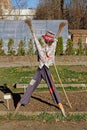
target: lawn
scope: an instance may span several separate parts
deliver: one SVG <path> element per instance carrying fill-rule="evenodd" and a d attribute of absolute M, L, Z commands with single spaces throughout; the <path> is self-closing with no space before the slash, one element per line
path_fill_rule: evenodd
<path fill-rule="evenodd" d="M 37 67 L 38 66 L 31 67 L 27 66 L 24 66 L 20 67 L 4 67 L 0 68 L 0 85 L 2 85 L 6 84 L 11 87 L 12 86 L 16 83 L 23 84 L 28 84 L 32 78 L 35 71 L 36 71 Z M 57 69 L 60 77 L 62 81 L 62 83 L 67 84 L 87 84 L 87 70 L 86 66 L 82 65 L 59 65 L 61 66 L 57 66 Z M 57 83 L 59 83 L 58 79 L 54 66 L 51 66 L 50 69 L 52 74 L 54 78 L 54 82 Z M 41 82 L 42 83 L 44 83 L 43 79 Z"/>

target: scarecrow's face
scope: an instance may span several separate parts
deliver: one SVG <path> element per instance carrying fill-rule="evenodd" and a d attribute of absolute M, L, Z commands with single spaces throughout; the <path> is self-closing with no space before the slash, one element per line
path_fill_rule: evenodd
<path fill-rule="evenodd" d="M 54 37 L 55 35 L 51 32 L 47 32 L 46 34 L 42 35 L 43 38 L 46 44 L 51 45 L 54 41 Z"/>
<path fill-rule="evenodd" d="M 49 46 L 55 41 L 51 40 L 47 40 L 49 39 L 45 40 L 45 43 Z"/>

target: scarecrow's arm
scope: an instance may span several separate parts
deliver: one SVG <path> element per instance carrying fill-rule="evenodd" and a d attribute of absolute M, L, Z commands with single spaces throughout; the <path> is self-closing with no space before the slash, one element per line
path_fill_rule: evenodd
<path fill-rule="evenodd" d="M 45 56 L 44 55 L 43 49 L 34 31 L 33 25 L 32 24 L 32 20 L 28 18 L 29 19 L 27 19 L 24 21 L 28 26 L 31 32 L 35 42 L 34 42 L 38 51 L 39 55 L 41 58 Z"/>

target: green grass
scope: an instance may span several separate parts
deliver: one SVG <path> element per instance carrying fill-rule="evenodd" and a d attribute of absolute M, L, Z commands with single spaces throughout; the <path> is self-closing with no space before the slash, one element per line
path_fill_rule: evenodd
<path fill-rule="evenodd" d="M 31 79 L 36 69 L 36 67 L 31 67 L 33 68 L 29 67 L 11 67 L 9 68 L 0 68 L 0 85 L 6 84 L 11 86 L 15 84 L 16 83 L 29 83 L 29 82 Z"/>
<path fill-rule="evenodd" d="M 71 121 L 69 120 L 76 121 L 87 121 L 87 114 L 71 114 L 73 115 L 68 114 L 67 117 L 63 117 L 61 113 L 50 114 L 48 113 L 42 112 L 44 113 L 42 113 L 38 115 L 29 115 L 25 116 L 27 115 L 17 114 L 13 117 L 13 115 L 11 113 L 3 116 L 0 116 L 0 120 L 8 120 L 6 119 L 13 120 L 35 120 L 47 122 L 54 122 L 58 120 L 59 121 L 65 120 L 66 121 Z"/>
<path fill-rule="evenodd" d="M 77 65 L 79 66 L 72 65 L 74 66 L 68 65 L 63 65 L 61 66 L 57 66 L 57 69 L 60 77 L 63 83 L 87 83 L 87 69 L 85 72 L 81 70 L 81 72 L 79 69 L 79 71 L 75 69 L 74 71 L 74 68 L 78 67 L 76 68 L 80 67 L 79 68 L 83 67 L 82 68 L 86 66 Z M 56 72 L 54 68 L 55 67 L 52 67 L 50 68 L 56 83 L 58 83 L 58 80 Z"/>
<path fill-rule="evenodd" d="M 64 88 L 66 92 L 67 91 L 76 91 L 87 90 L 87 87 L 75 87 L 69 86 L 71 87 L 66 87 Z M 17 92 L 15 93 L 19 92 L 23 93 L 24 91 L 24 89 L 22 88 L 18 88 L 14 89 L 16 88 L 11 88 L 12 92 Z M 37 88 L 36 87 L 35 92 L 39 92 L 48 91 L 48 90 L 47 86 L 46 88 L 42 87 L 44 88 Z M 60 87 L 57 87 L 58 92 L 59 91 L 63 91 L 64 90 Z"/>
<path fill-rule="evenodd" d="M 33 75 L 35 72 L 37 68 L 37 66 L 35 67 L 31 67 L 25 66 L 27 67 L 22 66 L 24 67 L 15 67 L 5 68 L 7 67 L 3 68 L 4 67 L 0 68 L 0 85 L 8 84 L 6 85 L 11 86 L 12 86 L 16 83 L 25 84 L 29 84 L 30 80 L 32 79 Z M 76 84 L 74 83 L 81 84 L 79 83 L 87 84 L 87 70 L 86 72 L 82 71 L 73 70 L 72 68 L 76 67 L 80 67 L 78 66 L 73 66 L 75 65 L 71 66 L 63 65 L 61 66 L 57 66 L 58 72 L 60 77 L 62 81 L 62 83 L 73 84 L 71 83 Z M 54 66 L 51 66 L 50 69 L 52 74 L 54 78 L 54 82 L 57 83 L 59 83 L 56 72 L 55 71 Z M 43 81 L 41 81 L 41 83 L 46 83 Z M 79 66 L 82 67 L 83 68 L 84 66 Z"/>
<path fill-rule="evenodd" d="M 69 86 L 71 87 L 65 87 L 64 89 L 67 91 L 73 91 L 86 90 L 87 88 L 87 87 L 75 87 Z M 40 92 L 41 91 L 47 91 L 49 89 L 47 88 L 38 88 L 34 91 Z M 62 87 L 57 87 L 58 92 L 59 91 L 62 91 L 63 90 Z"/>

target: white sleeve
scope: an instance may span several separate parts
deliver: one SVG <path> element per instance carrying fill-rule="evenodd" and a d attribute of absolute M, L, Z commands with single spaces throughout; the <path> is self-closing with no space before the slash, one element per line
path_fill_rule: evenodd
<path fill-rule="evenodd" d="M 55 40 L 50 47 L 49 52 L 48 50 L 48 55 L 51 55 L 49 54 L 54 53 L 55 54 L 57 42 L 57 40 Z"/>
<path fill-rule="evenodd" d="M 42 57 L 44 56 L 43 48 L 42 47 L 35 34 L 33 34 L 36 47 L 41 58 Z"/>

